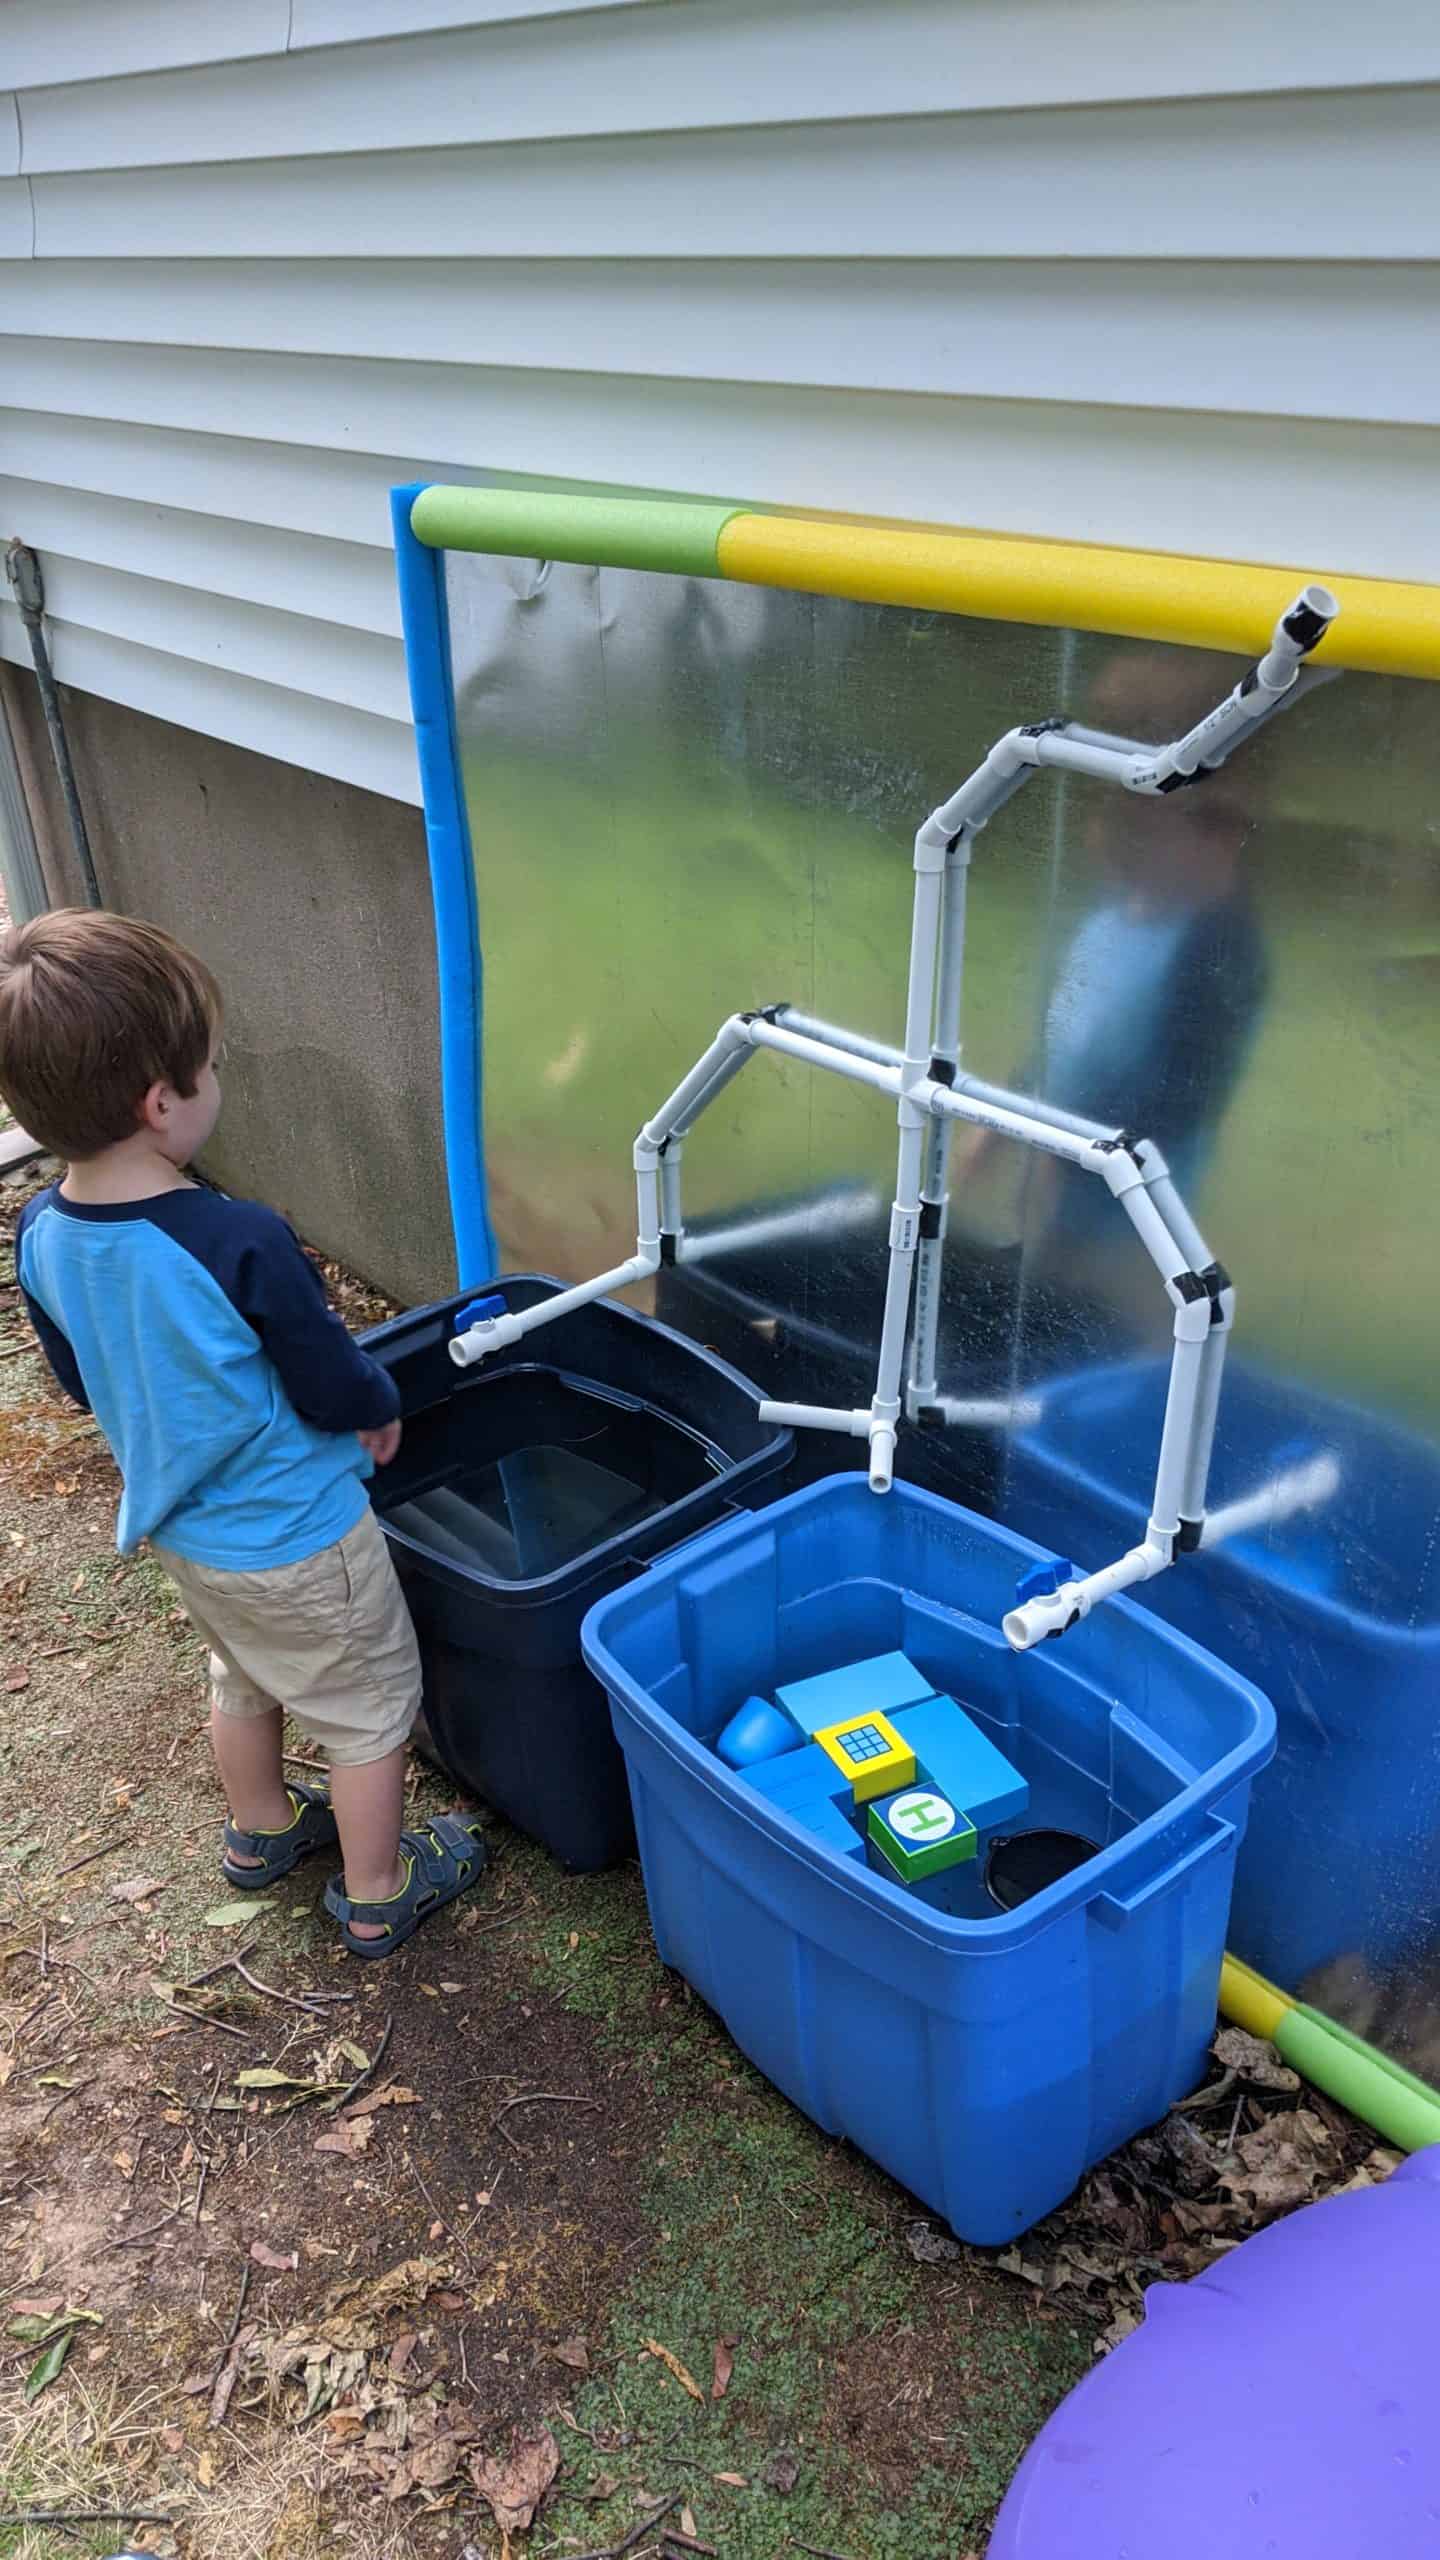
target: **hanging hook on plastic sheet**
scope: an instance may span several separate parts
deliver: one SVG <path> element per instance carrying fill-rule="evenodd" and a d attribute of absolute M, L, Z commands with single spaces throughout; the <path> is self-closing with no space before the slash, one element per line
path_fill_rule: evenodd
<path fill-rule="evenodd" d="M 1056 1589 L 1021 1592 L 1002 1626 L 1015 1651 L 1064 1633 L 1110 1596 L 1151 1578 L 1206 1543 L 1206 1487 L 1235 1292 L 1227 1272 L 1210 1252 L 1154 1144 L 972 1076 L 960 1065 L 966 882 L 973 839 L 1037 771 L 1070 771 L 1148 798 L 1199 785 L 1263 724 L 1327 677 L 1308 662 L 1340 608 L 1327 588 L 1308 585 L 1278 620 L 1265 655 L 1214 710 L 1181 738 L 1157 748 L 1054 718 L 1014 728 L 994 744 L 975 772 L 918 828 L 904 1040 L 899 1049 L 779 1003 L 733 1014 L 634 1141 L 638 1250 L 627 1262 L 521 1312 L 484 1312 L 450 1341 L 451 1359 L 465 1367 L 580 1306 L 686 1258 L 680 1175 L 681 1144 L 702 1114 L 760 1050 L 872 1088 L 895 1103 L 899 1135 L 886 1293 L 874 1391 L 868 1407 L 850 1410 L 764 1400 L 762 1418 L 794 1428 L 827 1430 L 867 1441 L 871 1490 L 889 1491 L 901 1425 L 1025 1419 L 1030 1401 L 971 1403 L 937 1393 L 935 1368 L 951 1135 L 956 1121 L 982 1127 L 1080 1167 L 1103 1181 L 1154 1265 L 1172 1309 L 1173 1358 L 1150 1514 L 1144 1538 L 1124 1555 L 1086 1575 L 1068 1570 Z"/>

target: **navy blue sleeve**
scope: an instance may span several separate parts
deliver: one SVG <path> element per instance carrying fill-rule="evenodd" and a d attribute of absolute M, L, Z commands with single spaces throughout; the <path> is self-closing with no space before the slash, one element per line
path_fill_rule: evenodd
<path fill-rule="evenodd" d="M 213 1273 L 232 1304 L 257 1333 L 298 1413 L 318 1428 L 339 1433 L 379 1428 L 400 1415 L 399 1393 L 389 1374 L 363 1352 L 328 1305 L 323 1283 L 287 1222 L 268 1208 L 202 1190 L 168 1195 L 169 1229 Z"/>
<path fill-rule="evenodd" d="M 91 1408 L 71 1343 L 27 1289 L 22 1274 L 22 1251 L 25 1238 L 36 1217 L 47 1208 L 51 1195 L 46 1191 L 26 1205 L 17 1226 L 15 1242 L 15 1269 L 17 1283 L 45 1359 L 61 1389 L 88 1412 Z"/>

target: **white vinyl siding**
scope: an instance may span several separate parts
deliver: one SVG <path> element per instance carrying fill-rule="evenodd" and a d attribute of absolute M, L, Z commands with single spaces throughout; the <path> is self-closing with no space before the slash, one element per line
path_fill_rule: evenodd
<path fill-rule="evenodd" d="M 30 0 L 0 9 L 0 488 L 6 524 L 42 554 L 63 679 L 382 792 L 416 797 L 385 495 L 394 479 L 536 473 L 1439 581 L 1440 17 L 1405 0 L 1280 0 L 1268 13 L 1236 0 L 906 0 Z M 19 618 L 0 603 L 0 651 L 24 662 Z"/>

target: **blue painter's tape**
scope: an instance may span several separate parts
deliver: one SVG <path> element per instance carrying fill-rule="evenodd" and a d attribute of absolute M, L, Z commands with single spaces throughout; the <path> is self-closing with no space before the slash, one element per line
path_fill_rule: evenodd
<path fill-rule="evenodd" d="M 460 1288 L 483 1282 L 495 1273 L 499 1257 L 489 1217 L 483 1146 L 481 1047 L 483 973 L 474 872 L 455 723 L 445 588 L 445 555 L 421 544 L 411 530 L 410 512 L 422 484 L 410 484 L 391 491 L 398 583 L 424 809 L 435 925 L 439 982 L 442 1098 L 448 1188 Z"/>

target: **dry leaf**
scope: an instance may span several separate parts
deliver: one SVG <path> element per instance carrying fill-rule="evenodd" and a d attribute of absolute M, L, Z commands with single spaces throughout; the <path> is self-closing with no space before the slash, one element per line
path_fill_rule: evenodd
<path fill-rule="evenodd" d="M 250 2243 L 249 2258 L 260 2266 L 277 2271 L 292 2271 L 298 2268 L 298 2253 L 294 2251 L 284 2253 L 274 2250 L 264 2240 L 256 2239 Z"/>
<path fill-rule="evenodd" d="M 1311 2199 L 1322 2180 L 1332 2175 L 1336 2166 L 1336 2147 L 1327 2126 L 1318 2115 L 1303 2108 L 1273 2116 L 1238 2142 L 1234 2156 L 1219 2173 L 1222 2185 L 1258 2213 L 1285 2210 Z"/>
<path fill-rule="evenodd" d="M 616 2475 L 606 2472 L 600 2472 L 577 2494 L 587 2502 L 599 2504 L 608 2501 L 615 2493 L 619 2485 Z"/>
<path fill-rule="evenodd" d="M 223 2424 L 234 2392 L 241 2365 L 256 2334 L 256 2324 L 248 2323 L 240 2328 L 230 2345 L 215 2376 L 211 2398 L 209 2423 L 212 2429 Z"/>
<path fill-rule="evenodd" d="M 30 1675 L 28 1668 L 18 1666 L 7 1674 L 4 1685 L 6 1690 L 11 1693 L 23 1692 L 29 1685 Z"/>
<path fill-rule="evenodd" d="M 317 2152 L 338 2154 L 349 2157 L 357 2156 L 367 2148 L 375 2129 L 374 2118 L 341 2117 L 331 2129 L 318 2137 L 313 2147 Z"/>
<path fill-rule="evenodd" d="M 353 2317 L 373 2319 L 392 2309 L 417 2303 L 447 2283 L 454 2271 L 448 2262 L 424 2257 L 405 2260 L 376 2279 L 358 2277 L 341 2281 L 327 2295 L 326 2313 L 344 2309 Z"/>
<path fill-rule="evenodd" d="M 552 2357 L 566 2367 L 583 2375 L 590 2372 L 590 2361 L 588 2349 L 583 2339 L 577 2337 L 557 2343 L 551 2350 Z"/>
<path fill-rule="evenodd" d="M 136 2164 L 134 2157 L 126 2150 L 122 2149 L 113 2154 L 113 2163 L 127 2181 L 133 2180 Z"/>
<path fill-rule="evenodd" d="M 418 2333 L 412 2329 L 404 2332 L 396 2339 L 389 2352 L 387 2361 L 390 2374 L 396 2379 L 400 2379 L 418 2344 Z"/>
<path fill-rule="evenodd" d="M 724 2397 L 732 2377 L 734 2361 L 734 2349 L 738 2341 L 733 2338 L 722 2338 L 716 2342 L 713 2355 L 713 2370 L 711 2392 L 712 2401 L 718 2402 Z"/>
<path fill-rule="evenodd" d="M 779 2495 L 788 2495 L 794 2488 L 799 2478 L 802 2466 L 798 2454 L 787 2448 L 781 2448 L 770 2454 L 761 2470 L 760 2480 L 763 2487 Z"/>
<path fill-rule="evenodd" d="M 10 2316 L 50 2318 L 64 2307 L 64 2295 L 35 2298 L 15 2299 L 10 2306 Z"/>
<path fill-rule="evenodd" d="M 748 2477 L 732 2471 L 720 2471 L 712 2475 L 717 2484 L 743 2490 L 749 2487 Z"/>
<path fill-rule="evenodd" d="M 1240 2028 L 1230 2027 L 1216 2035 L 1213 2048 L 1216 2058 L 1228 2070 L 1234 2071 L 1248 2083 L 1261 2089 L 1290 2093 L 1297 2092 L 1301 2085 L 1299 2075 L 1284 2064 L 1272 2045 Z"/>
<path fill-rule="evenodd" d="M 681 2509 L 680 2518 L 680 2531 L 692 2540 L 697 2538 L 698 2529 L 694 2513 L 686 2503 Z"/>
<path fill-rule="evenodd" d="M 110 1898 L 129 1904 L 138 1904 L 162 1889 L 167 1879 L 139 1876 L 124 1882 L 112 1883 L 109 1888 Z"/>
<path fill-rule="evenodd" d="M 371 2115 L 386 2107 L 418 2104 L 418 2097 L 414 2090 L 393 2082 L 387 2082 L 382 2086 L 365 2094 L 341 2110 L 342 2122 Z"/>
<path fill-rule="evenodd" d="M 216 2475 L 214 2457 L 208 2449 L 203 2449 L 199 2456 L 197 2466 L 197 2476 L 200 2487 L 208 2490 L 214 2486 Z"/>
<path fill-rule="evenodd" d="M 489 2506 L 502 2535 L 509 2536 L 527 2530 L 559 2467 L 559 2449 L 549 2428 L 543 2426 L 534 2434 L 512 2436 L 510 2455 L 503 2461 L 475 2458 L 469 2467 L 476 2492 Z"/>
<path fill-rule="evenodd" d="M 669 2348 L 654 2340 L 648 2339 L 644 2342 L 644 2351 L 664 2365 L 690 2397 L 702 2404 L 705 2396 L 691 2373 Z"/>

